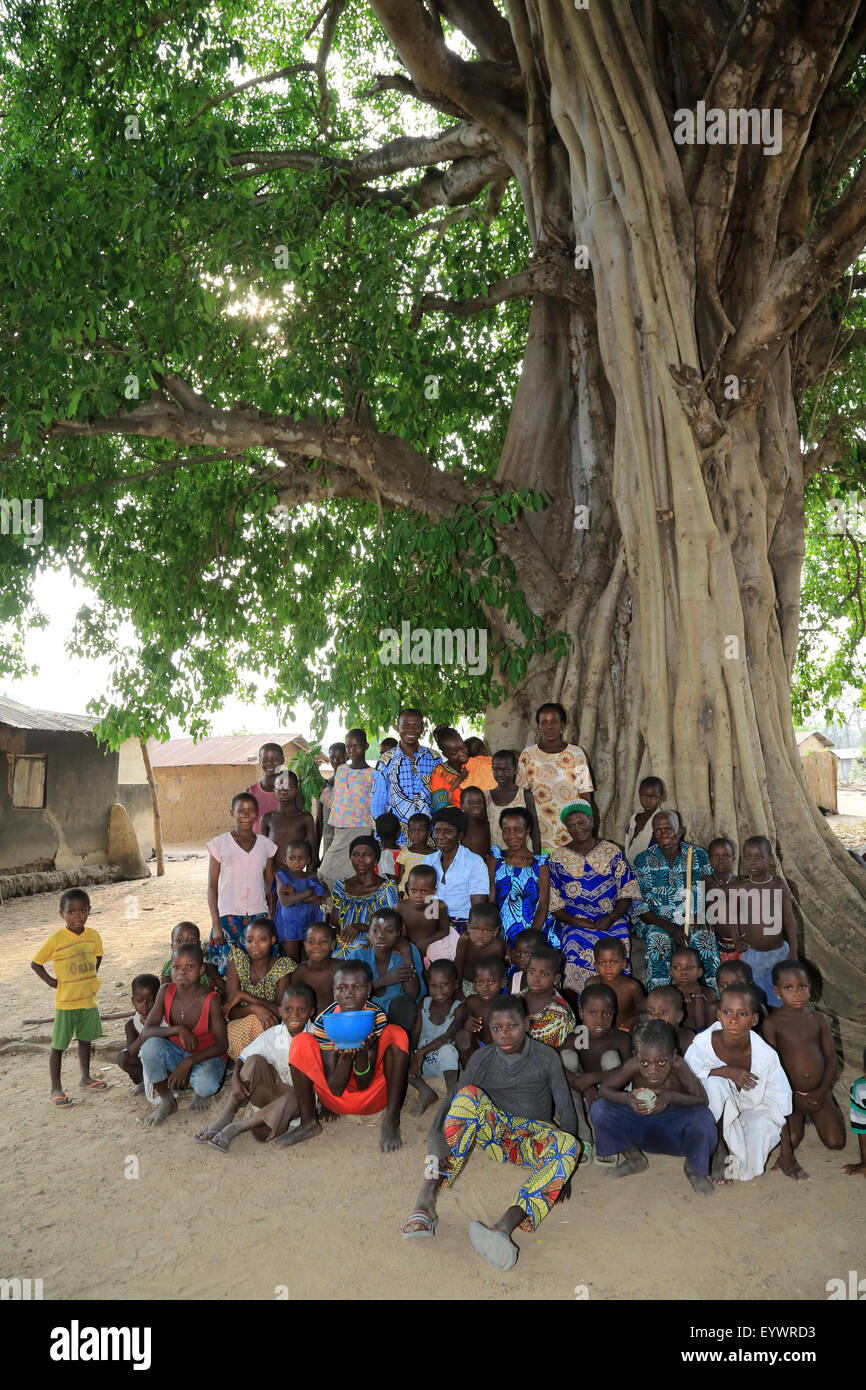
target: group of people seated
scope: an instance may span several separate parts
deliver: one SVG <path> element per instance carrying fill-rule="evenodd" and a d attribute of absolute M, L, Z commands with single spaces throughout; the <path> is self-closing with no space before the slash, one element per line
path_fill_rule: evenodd
<path fill-rule="evenodd" d="M 721 835 L 704 848 L 690 842 L 658 776 L 645 776 L 622 846 L 598 837 L 591 774 L 583 750 L 564 739 L 565 710 L 547 703 L 536 713 L 537 741 L 525 750 L 489 750 L 445 725 L 433 731 L 439 755 L 421 744 L 424 717 L 414 709 L 400 712 L 395 740 L 383 740 L 375 767 L 368 766 L 366 733 L 354 728 L 328 751 L 334 778 L 311 815 L 277 745 L 260 750 L 261 778 L 232 801 L 233 828 L 211 840 L 208 897 L 212 926 L 206 944 L 192 921 L 177 924 L 160 974 L 137 976 L 132 985 L 133 1014 L 118 1062 L 154 1106 L 144 1123 L 159 1125 L 177 1110 L 176 1092 L 191 1087 L 199 1110 L 222 1088 L 221 1113 L 194 1138 L 223 1155 L 241 1134 L 289 1148 L 310 1139 L 338 1114 L 381 1114 L 380 1150 L 399 1149 L 401 1114 L 410 1089 L 416 1117 L 434 1109 L 423 1186 L 402 1231 L 405 1238 L 431 1237 L 436 1231 L 438 1192 L 454 1183 L 474 1143 L 528 1170 L 515 1202 L 492 1227 L 473 1221 L 469 1234 L 474 1248 L 499 1269 L 509 1269 L 518 1257 L 515 1229 L 534 1230 L 556 1201 L 568 1198 L 577 1162 L 606 1164 L 615 1179 L 639 1173 L 652 1153 L 681 1155 L 691 1189 L 700 1194 L 759 1176 L 778 1145 L 776 1167 L 795 1180 L 807 1177 L 796 1155 L 808 1116 L 827 1149 L 844 1148 L 845 1124 L 831 1092 L 838 1067 L 828 1020 L 811 1005 L 811 973 L 799 959 L 792 900 L 763 835 L 745 840 L 737 873 L 735 844 Z M 37 971 L 86 931 L 80 889 L 61 904 L 68 939 L 33 960 Z M 866 1080 L 851 1091 L 851 1126 L 859 1138 L 860 1160 L 845 1170 L 866 1177 Z"/>

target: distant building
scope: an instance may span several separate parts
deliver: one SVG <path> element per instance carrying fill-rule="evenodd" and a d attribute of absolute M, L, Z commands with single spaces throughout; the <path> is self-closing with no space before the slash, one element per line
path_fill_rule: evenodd
<path fill-rule="evenodd" d="M 863 760 L 863 751 L 861 747 L 854 747 L 850 748 L 834 748 L 834 752 L 838 760 L 838 778 L 840 783 L 847 783 L 852 780 L 856 763 Z"/>
<path fill-rule="evenodd" d="M 258 751 L 264 743 L 275 742 L 283 748 L 285 761 L 289 762 L 296 753 L 310 747 L 301 735 L 283 730 L 246 736 L 204 738 L 197 743 L 191 738 L 175 738 L 160 744 L 150 739 L 148 747 L 159 797 L 162 835 L 164 844 L 202 843 L 231 827 L 231 800 L 234 795 L 252 785 L 259 778 Z M 136 741 L 131 740 L 120 749 L 125 776 L 124 792 L 134 770 L 145 781 L 140 749 Z"/>
<path fill-rule="evenodd" d="M 97 743 L 92 732 L 95 721 L 84 717 L 32 708 L 0 697 L 0 875 L 23 874 L 53 870 L 70 870 L 108 863 L 108 841 L 111 807 L 117 798 L 118 754 Z"/>
<path fill-rule="evenodd" d="M 823 751 L 834 747 L 833 742 L 820 732 L 807 730 L 795 732 L 798 749 L 802 757 L 806 753 Z"/>
<path fill-rule="evenodd" d="M 837 793 L 838 771 L 838 759 L 831 740 L 817 730 L 795 731 L 798 749 L 803 765 L 807 789 L 817 806 L 835 813 L 838 809 Z"/>

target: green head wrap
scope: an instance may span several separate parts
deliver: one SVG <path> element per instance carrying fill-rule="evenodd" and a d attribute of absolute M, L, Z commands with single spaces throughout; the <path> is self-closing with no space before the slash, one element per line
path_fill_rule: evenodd
<path fill-rule="evenodd" d="M 560 813 L 560 821 L 564 824 L 568 816 L 576 812 L 580 812 L 592 817 L 593 813 L 591 805 L 586 801 L 580 800 L 567 804 Z"/>

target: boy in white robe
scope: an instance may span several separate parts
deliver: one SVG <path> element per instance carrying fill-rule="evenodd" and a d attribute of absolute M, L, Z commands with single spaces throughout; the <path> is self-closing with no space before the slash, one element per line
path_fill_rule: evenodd
<path fill-rule="evenodd" d="M 722 989 L 718 1009 L 718 1022 L 699 1033 L 685 1054 L 685 1063 L 704 1085 L 709 1109 L 719 1125 L 720 1138 L 712 1173 L 718 1183 L 729 1183 L 734 1177 L 746 1182 L 763 1173 L 769 1153 L 780 1141 L 782 1129 L 792 1109 L 792 1093 L 777 1053 L 754 1030 L 759 1020 L 759 1002 L 753 986 L 739 983 Z"/>

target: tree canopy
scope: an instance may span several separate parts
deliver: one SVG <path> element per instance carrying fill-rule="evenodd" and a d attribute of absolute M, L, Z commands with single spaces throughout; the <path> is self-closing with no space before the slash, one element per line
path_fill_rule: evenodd
<path fill-rule="evenodd" d="M 99 707 L 111 737 L 165 732 L 172 717 L 196 734 L 246 671 L 266 675 L 269 695 L 389 728 L 400 702 L 419 703 L 435 718 L 476 715 L 522 678 L 532 654 L 561 654 L 569 637 L 545 623 L 525 579 L 529 533 L 509 524 L 548 505 L 544 487 L 513 487 L 495 479 L 526 342 L 530 295 L 551 288 L 578 302 L 587 290 L 564 257 L 534 260 L 523 195 L 498 138 L 422 90 L 393 53 L 376 6 L 342 0 L 286 5 L 267 0 L 166 0 L 130 7 L 121 0 L 49 0 L 2 7 L 0 78 L 2 149 L 0 208 L 0 391 L 2 496 L 44 499 L 42 545 L 5 538 L 0 555 L 0 616 L 8 625 L 1 670 L 22 672 L 26 627 L 39 621 L 31 590 L 37 568 L 67 563 L 99 596 L 79 617 L 74 640 L 82 653 L 114 655 L 112 688 Z M 863 275 L 854 274 L 826 305 L 829 340 L 846 354 L 821 358 L 827 338 L 810 330 L 819 371 L 800 390 L 801 429 L 815 460 L 804 598 L 807 614 L 794 693 L 804 713 L 859 678 L 863 614 L 859 541 L 826 537 L 825 493 L 862 489 Z M 431 4 L 432 25 L 479 88 L 511 84 L 515 106 L 520 79 L 503 5 Z M 379 631 L 406 620 L 430 628 L 483 628 L 495 612 L 493 668 L 479 680 L 454 667 L 382 666 Z M 836 100 L 826 117 L 843 128 L 822 208 L 843 192 L 863 147 L 863 17 L 853 26 Z M 660 7 L 698 54 L 710 41 L 677 4 Z M 841 648 L 827 658 L 815 638 L 832 618 L 841 621 Z M 122 622 L 134 624 L 134 642 L 118 640 Z M 733 24 L 733 7 L 722 3 L 713 14 Z"/>

